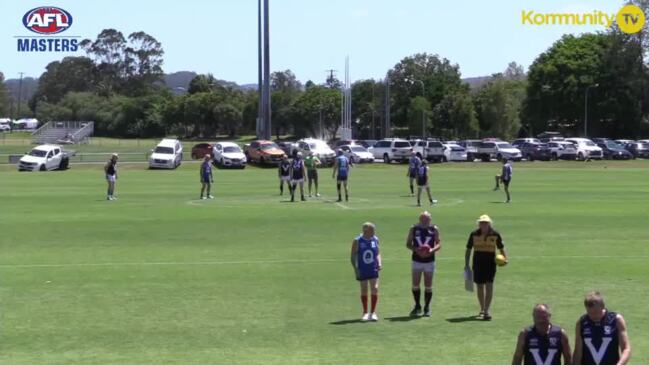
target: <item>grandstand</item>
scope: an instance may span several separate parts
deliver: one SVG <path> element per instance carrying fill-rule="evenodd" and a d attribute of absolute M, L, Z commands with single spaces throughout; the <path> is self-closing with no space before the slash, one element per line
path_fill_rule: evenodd
<path fill-rule="evenodd" d="M 32 133 L 32 139 L 34 144 L 44 144 L 48 143 L 63 144 L 72 144 L 87 143 L 94 130 L 94 122 L 90 121 L 49 121 Z"/>

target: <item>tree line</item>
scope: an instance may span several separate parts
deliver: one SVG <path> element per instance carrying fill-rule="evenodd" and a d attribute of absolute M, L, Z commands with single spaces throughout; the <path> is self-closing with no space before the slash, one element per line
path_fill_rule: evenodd
<path fill-rule="evenodd" d="M 613 28 L 603 32 L 564 36 L 536 58 L 526 73 L 515 61 L 482 84 L 473 87 L 462 81 L 459 66 L 438 55 L 422 53 L 403 58 L 380 79 L 359 80 L 352 84 L 352 122 L 355 137 L 374 139 L 389 136 L 427 135 L 450 139 L 496 137 L 510 139 L 519 136 L 532 136 L 548 129 L 574 136 L 583 135 L 587 113 L 589 135 L 636 138 L 649 136 L 649 72 L 646 61 L 648 46 L 646 31 L 630 35 Z M 30 113 L 40 120 L 94 120 L 97 135 L 124 137 L 152 137 L 173 134 L 190 138 L 209 138 L 219 135 L 232 136 L 254 134 L 258 107 L 257 90 L 245 90 L 217 80 L 211 74 L 195 76 L 184 94 L 176 95 L 164 85 L 162 68 L 164 52 L 160 42 L 142 31 L 126 36 L 114 29 L 105 29 L 94 39 L 80 42 L 86 56 L 68 57 L 49 63 L 40 78 L 37 91 L 28 102 Z M 271 73 L 271 100 L 273 135 L 333 136 L 340 125 L 342 83 L 332 75 L 320 84 L 310 81 L 302 84 L 290 70 Z M 9 98 L 3 86 L 0 90 L 0 116 L 7 115 Z"/>

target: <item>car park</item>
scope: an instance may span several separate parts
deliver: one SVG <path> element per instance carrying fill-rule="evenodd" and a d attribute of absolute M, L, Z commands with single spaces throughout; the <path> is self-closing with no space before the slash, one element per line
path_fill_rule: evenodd
<path fill-rule="evenodd" d="M 374 156 L 364 147 L 360 145 L 344 145 L 338 147 L 348 159 L 354 163 L 366 163 L 364 162 L 371 163 L 375 161 Z"/>
<path fill-rule="evenodd" d="M 39 171 L 64 170 L 69 167 L 69 154 L 58 145 L 45 144 L 34 148 L 20 159 L 17 166 L 19 171 Z"/>
<path fill-rule="evenodd" d="M 492 139 L 488 139 L 490 140 L 483 141 L 478 149 L 478 155 L 482 162 L 487 162 L 493 159 L 500 161 L 504 158 L 511 159 L 519 162 L 522 158 L 522 154 L 520 150 L 514 147 L 510 143 Z"/>
<path fill-rule="evenodd" d="M 212 154 L 213 147 L 212 144 L 208 143 L 200 143 L 193 146 L 191 152 L 191 158 L 196 160 L 197 159 L 201 159 L 207 154 Z"/>
<path fill-rule="evenodd" d="M 546 144 L 539 143 L 533 142 L 525 142 L 521 148 L 522 157 L 529 161 L 539 160 L 548 161 L 552 160 L 552 151 L 550 147 Z"/>
<path fill-rule="evenodd" d="M 577 156 L 577 150 L 574 144 L 570 142 L 564 141 L 552 141 L 547 143 L 548 147 L 550 148 L 552 160 L 576 160 Z"/>
<path fill-rule="evenodd" d="M 335 152 L 327 145 L 325 141 L 317 139 L 311 138 L 305 138 L 297 141 L 296 145 L 296 149 L 298 152 L 302 152 L 304 156 L 310 154 L 318 158 L 321 162 L 323 166 L 329 166 L 333 165 L 335 158 Z"/>
<path fill-rule="evenodd" d="M 176 139 L 164 139 L 150 152 L 152 152 L 149 158 L 149 168 L 175 169 L 182 163 L 183 153 L 183 148 L 181 142 Z"/>
<path fill-rule="evenodd" d="M 521 149 L 522 146 L 526 143 L 536 143 L 538 144 L 542 142 L 539 139 L 535 138 L 519 138 L 521 139 L 517 139 L 511 142 L 512 146 Z"/>
<path fill-rule="evenodd" d="M 289 141 L 281 141 L 276 143 L 278 146 L 287 156 L 290 155 L 293 150 L 297 148 L 297 146 L 295 142 Z"/>
<path fill-rule="evenodd" d="M 565 140 L 574 144 L 577 151 L 577 159 L 581 160 L 598 159 L 603 159 L 603 154 L 602 149 L 595 144 L 592 140 L 585 138 L 569 138 Z"/>
<path fill-rule="evenodd" d="M 604 159 L 628 160 L 633 158 L 633 154 L 625 149 L 620 145 L 612 140 L 607 140 L 604 142 L 596 143 L 602 150 L 603 155 Z"/>
<path fill-rule="evenodd" d="M 359 143 L 359 144 L 366 148 L 372 147 L 377 141 L 378 140 L 361 140 L 357 142 Z"/>
<path fill-rule="evenodd" d="M 239 145 L 233 142 L 219 142 L 214 145 L 212 154 L 214 163 L 216 166 L 223 167 L 228 167 L 245 168 L 247 163 L 246 157 Z"/>
<path fill-rule="evenodd" d="M 614 141 L 624 147 L 625 146 L 631 143 L 632 143 L 636 142 L 634 140 L 626 139 L 617 139 Z"/>
<path fill-rule="evenodd" d="M 263 165 L 267 164 L 276 165 L 280 163 L 282 159 L 286 154 L 276 143 L 266 140 L 255 140 L 244 146 L 244 153 L 248 163 L 255 162 Z"/>
<path fill-rule="evenodd" d="M 448 157 L 445 153 L 446 148 L 443 143 L 439 141 L 427 140 L 415 140 L 410 142 L 415 153 L 421 158 L 431 162 L 444 162 L 448 161 Z"/>
<path fill-rule="evenodd" d="M 445 143 L 444 146 L 446 148 L 444 151 L 445 157 L 447 161 L 467 161 L 467 153 L 465 148 L 455 143 Z"/>
<path fill-rule="evenodd" d="M 633 155 L 633 158 L 642 158 L 644 159 L 649 158 L 649 143 L 634 142 L 626 145 L 625 148 L 628 151 Z"/>
<path fill-rule="evenodd" d="M 463 141 L 459 141 L 459 145 L 464 148 L 465 148 L 467 155 L 467 161 L 471 162 L 475 160 L 476 157 L 477 159 L 478 153 L 478 149 L 482 142 L 481 140 L 461 140 Z"/>
<path fill-rule="evenodd" d="M 376 159 L 382 159 L 386 164 L 395 161 L 406 162 L 410 157 L 413 149 L 409 141 L 402 139 L 394 138 L 390 138 L 379 141 L 372 147 L 368 149 Z"/>

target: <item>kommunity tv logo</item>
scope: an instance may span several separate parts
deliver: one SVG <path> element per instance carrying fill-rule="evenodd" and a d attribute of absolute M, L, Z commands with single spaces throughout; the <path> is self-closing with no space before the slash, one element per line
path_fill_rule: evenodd
<path fill-rule="evenodd" d="M 626 5 L 619 10 L 616 14 L 612 14 L 597 10 L 582 13 L 576 12 L 567 12 L 561 13 L 557 12 L 551 13 L 542 13 L 531 10 L 523 10 L 521 14 L 521 19 L 522 25 L 543 26 L 563 25 L 570 26 L 597 25 L 609 28 L 616 24 L 622 32 L 629 34 L 634 34 L 642 30 L 645 24 L 645 15 L 641 8 L 635 5 Z"/>

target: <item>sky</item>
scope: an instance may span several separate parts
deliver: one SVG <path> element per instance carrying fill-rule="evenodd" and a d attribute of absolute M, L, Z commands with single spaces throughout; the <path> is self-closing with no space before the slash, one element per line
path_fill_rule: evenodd
<path fill-rule="evenodd" d="M 521 11 L 550 12 L 589 12 L 600 10 L 610 14 L 616 13 L 622 7 L 622 1 L 614 0 L 486 0 L 293 0 L 270 0 L 270 55 L 271 71 L 291 69 L 301 81 L 324 82 L 328 68 L 337 70 L 339 78 L 343 79 L 345 56 L 350 57 L 350 79 L 383 78 L 387 71 L 406 56 L 423 52 L 436 54 L 458 64 L 463 77 L 485 76 L 504 70 L 509 62 L 514 61 L 526 67 L 565 33 L 575 34 L 604 30 L 603 26 L 544 26 L 522 25 Z M 4 19 L 0 24 L 0 70 L 7 79 L 19 77 L 19 71 L 30 77 L 40 77 L 48 63 L 72 55 L 85 55 L 81 50 L 75 53 L 40 53 L 18 52 L 16 36 L 34 35 L 22 25 L 22 17 L 30 9 L 44 5 L 61 7 L 73 16 L 73 25 L 59 36 L 76 36 L 93 39 L 105 28 L 115 28 L 126 35 L 136 31 L 144 31 L 160 41 L 165 52 L 163 68 L 165 72 L 188 71 L 211 73 L 217 78 L 244 84 L 257 82 L 257 0 L 226 0 L 138 1 L 115 0 L 99 2 L 86 0 L 16 1 L 2 0 L 0 7 Z"/>

